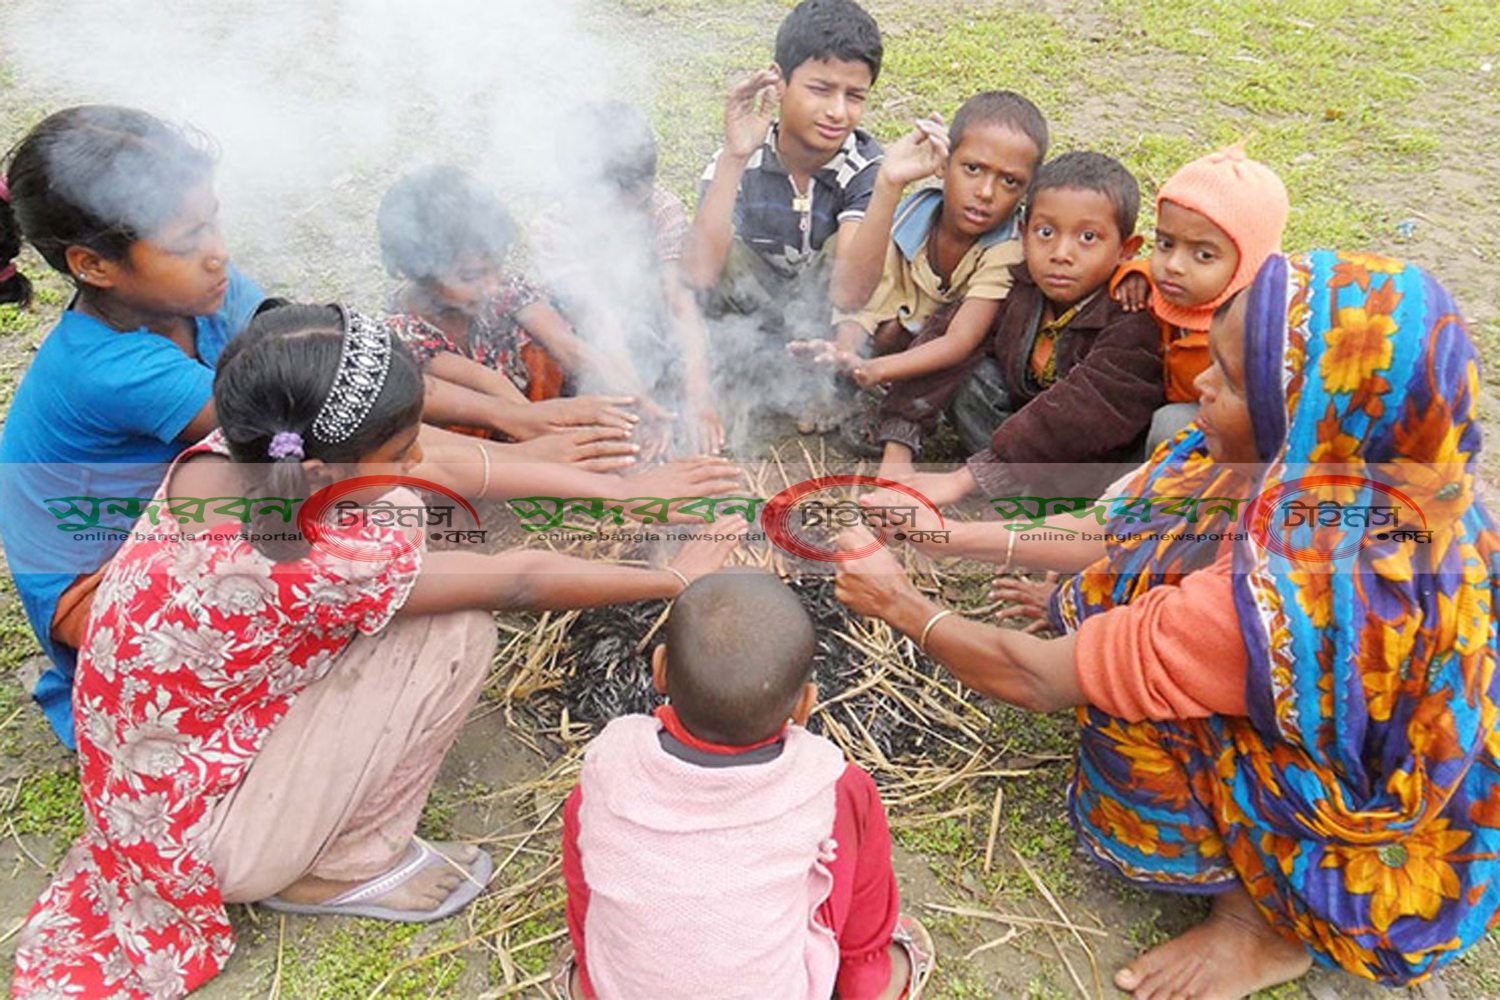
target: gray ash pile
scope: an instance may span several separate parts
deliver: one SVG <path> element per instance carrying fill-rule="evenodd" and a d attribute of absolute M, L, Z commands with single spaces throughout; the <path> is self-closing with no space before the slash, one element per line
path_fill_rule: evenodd
<path fill-rule="evenodd" d="M 807 576 L 787 580 L 813 618 L 818 638 L 813 674 L 820 691 L 820 705 L 808 727 L 835 740 L 855 759 L 876 765 L 950 755 L 963 760 L 977 751 L 988 727 L 988 717 L 977 707 L 979 700 L 882 622 L 860 619 L 835 599 L 832 576 Z M 585 723 L 596 729 L 621 714 L 650 712 L 661 703 L 650 678 L 650 657 L 667 604 L 657 601 L 580 612 L 567 628 L 564 650 L 556 660 L 562 671 L 561 684 L 549 695 L 574 723 Z"/>

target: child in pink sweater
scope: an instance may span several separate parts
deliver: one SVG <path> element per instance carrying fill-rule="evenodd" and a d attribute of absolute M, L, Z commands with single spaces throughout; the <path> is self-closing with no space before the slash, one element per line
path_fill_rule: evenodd
<path fill-rule="evenodd" d="M 835 992 L 844 1000 L 917 998 L 933 962 L 930 938 L 915 920 L 900 916 L 886 815 L 871 777 L 830 742 L 803 729 L 818 694 L 810 680 L 815 642 L 813 623 L 794 594 L 772 574 L 731 570 L 703 577 L 679 596 L 653 658 L 654 683 L 671 701 L 653 716 L 632 715 L 613 720 L 587 750 L 580 782 L 565 807 L 563 857 L 573 961 L 559 978 L 558 996 L 584 998 L 828 1000 Z"/>

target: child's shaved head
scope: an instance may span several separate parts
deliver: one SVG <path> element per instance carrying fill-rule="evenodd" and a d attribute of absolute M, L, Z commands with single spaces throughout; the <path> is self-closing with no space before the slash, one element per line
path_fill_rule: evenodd
<path fill-rule="evenodd" d="M 703 577 L 686 589 L 673 606 L 666 627 L 667 693 L 682 724 L 699 739 L 728 746 L 746 746 L 774 736 L 786 722 L 811 672 L 815 641 L 814 625 L 796 595 L 773 574 L 744 570 L 726 570 Z"/>

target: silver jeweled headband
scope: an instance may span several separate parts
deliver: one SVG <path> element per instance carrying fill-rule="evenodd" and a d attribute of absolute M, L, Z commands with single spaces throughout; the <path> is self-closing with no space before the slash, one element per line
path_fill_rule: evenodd
<path fill-rule="evenodd" d="M 357 312 L 338 305 L 344 324 L 344 336 L 338 369 L 328 395 L 311 428 L 312 435 L 324 444 L 338 444 L 352 436 L 368 414 L 378 397 L 389 372 L 393 351 L 389 328 Z"/>

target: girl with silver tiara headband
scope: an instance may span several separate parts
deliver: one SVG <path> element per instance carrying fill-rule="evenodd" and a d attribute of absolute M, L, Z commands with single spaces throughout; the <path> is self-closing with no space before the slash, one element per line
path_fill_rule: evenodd
<path fill-rule="evenodd" d="M 653 570 L 598 564 L 545 552 L 425 552 L 422 530 L 328 523 L 309 540 L 257 537 L 265 524 L 216 513 L 154 534 L 133 535 L 111 562 L 97 596 L 77 671 L 78 743 L 88 827 L 33 910 L 17 954 L 17 995 L 47 993 L 159 998 L 181 996 L 218 974 L 234 946 L 225 903 L 253 902 L 285 912 L 359 916 L 413 922 L 441 919 L 464 907 L 483 890 L 494 867 L 489 855 L 469 845 L 424 842 L 413 835 L 432 782 L 487 676 L 496 644 L 493 608 L 563 609 L 675 596 L 692 580 L 721 566 L 735 541 L 690 541 L 668 568 Z M 286 305 L 263 311 L 225 351 L 213 390 L 221 427 L 175 461 L 157 496 L 301 496 L 354 476 L 403 475 L 421 463 L 422 380 L 416 365 L 383 324 L 336 307 Z M 145 895 L 157 901 L 150 935 L 124 933 L 115 913 L 90 901 Z M 380 484 L 347 494 L 361 502 L 419 503 L 408 491 Z M 734 536 L 744 523 L 721 524 L 721 536 Z"/>

